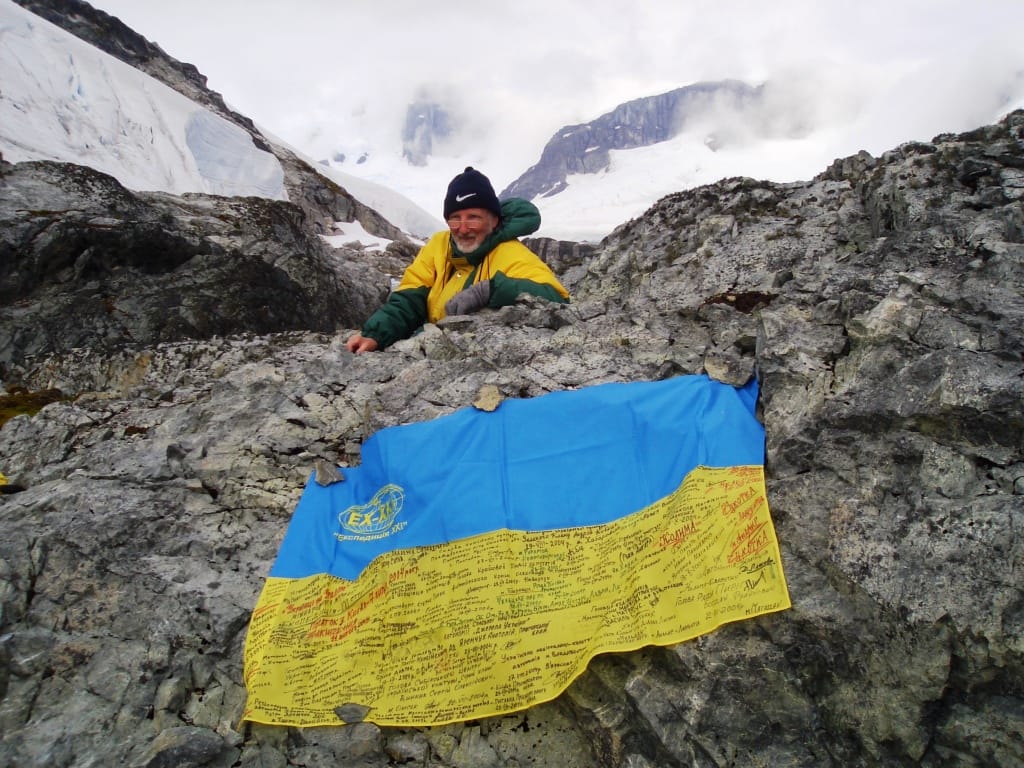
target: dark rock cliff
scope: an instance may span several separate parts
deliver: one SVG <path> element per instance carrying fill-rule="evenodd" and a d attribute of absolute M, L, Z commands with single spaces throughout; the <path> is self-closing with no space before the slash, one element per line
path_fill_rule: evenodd
<path fill-rule="evenodd" d="M 60 391 L 41 411 L 13 418 L 0 428 L 0 469 L 10 481 L 0 504 L 0 763 L 19 766 L 158 765 L 711 766 L 1007 766 L 1024 764 L 1024 602 L 1021 587 L 1024 461 L 1024 112 L 991 127 L 839 160 L 811 181 L 783 185 L 737 178 L 669 196 L 592 248 L 541 241 L 575 296 L 568 306 L 528 300 L 500 310 L 447 319 L 383 353 L 351 356 L 342 344 L 349 331 L 247 334 L 111 349 L 99 343 L 26 358 L 3 378 L 9 395 Z M 314 458 L 356 463 L 361 441 L 383 426 L 428 419 L 468 405 L 484 383 L 519 398 L 609 381 L 648 380 L 701 371 L 734 383 L 758 375 L 767 440 L 767 487 L 793 603 L 789 611 L 728 625 L 687 644 L 600 656 L 559 698 L 521 713 L 437 728 L 383 729 L 370 723 L 303 730 L 239 725 L 244 700 L 241 655 L 249 615 Z M 173 227 L 163 238 L 204 255 L 212 247 Z M 57 276 L 40 273 L 5 282 L 8 295 Z M 158 262 L 169 269 L 180 257 L 169 247 Z M 108 206 L 130 205 L 111 192 Z M 89 258 L 81 270 L 106 268 Z"/>
<path fill-rule="evenodd" d="M 436 103 L 428 101 L 417 101 L 408 107 L 402 134 L 403 157 L 412 165 L 421 166 L 426 164 L 434 149 L 434 142 L 449 137 L 452 131 L 452 117 L 444 107 Z"/>
<path fill-rule="evenodd" d="M 130 192 L 111 177 L 82 166 L 42 162 L 11 165 L 0 160 L 0 374 L 31 356 L 79 348 L 106 349 L 233 334 L 309 329 L 331 332 L 340 325 L 359 325 L 387 294 L 387 278 L 363 260 L 362 253 L 328 247 L 312 230 L 301 209 L 289 203 L 262 199 Z"/>

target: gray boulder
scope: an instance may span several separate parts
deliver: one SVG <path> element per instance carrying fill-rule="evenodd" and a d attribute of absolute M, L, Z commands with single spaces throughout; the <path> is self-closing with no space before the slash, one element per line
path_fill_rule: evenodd
<path fill-rule="evenodd" d="M 362 322 L 387 294 L 388 279 L 355 251 L 327 247 L 301 209 L 290 203 L 262 199 L 130 192 L 111 177 L 83 166 L 45 162 L 10 164 L 0 161 L 0 368 L 21 364 L 26 356 L 66 351 L 74 348 L 111 349 L 193 338 L 302 329 L 329 330 Z"/>

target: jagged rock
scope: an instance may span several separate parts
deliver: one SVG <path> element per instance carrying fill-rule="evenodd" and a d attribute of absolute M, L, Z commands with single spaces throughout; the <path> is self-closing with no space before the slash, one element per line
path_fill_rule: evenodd
<path fill-rule="evenodd" d="M 344 474 L 334 465 L 323 459 L 316 459 L 314 463 L 314 474 L 316 481 L 319 485 L 325 486 L 344 481 Z"/>
<path fill-rule="evenodd" d="M 221 737 L 207 729 L 185 726 L 171 727 L 160 733 L 147 750 L 139 759 L 132 763 L 132 768 L 197 768 L 208 765 L 225 751 L 226 745 Z"/>
<path fill-rule="evenodd" d="M 222 336 L 110 349 L 97 345 L 29 358 L 5 374 L 4 387 L 59 388 L 66 396 L 0 427 L 0 471 L 24 490 L 0 497 L 0 763 L 21 766 L 132 764 L 172 726 L 207 729 L 244 765 L 349 764 L 594 766 L 734 765 L 879 766 L 1015 765 L 1024 763 L 1024 609 L 1018 575 L 1024 544 L 1018 535 L 1024 474 L 1024 212 L 1024 113 L 1016 112 L 998 125 L 897 148 L 879 158 L 847 157 L 809 182 L 778 185 L 740 178 L 669 196 L 586 252 L 569 269 L 573 304 L 555 305 L 536 300 L 443 321 L 381 353 L 353 356 L 343 348 L 350 329 Z M 688 644 L 600 656 L 558 699 L 513 715 L 429 729 L 379 728 L 370 723 L 300 731 L 238 724 L 245 704 L 241 662 L 247 620 L 299 495 L 318 457 L 342 467 L 358 463 L 360 442 L 382 427 L 429 419 L 470 405 L 482 387 L 492 385 L 508 400 L 609 381 L 647 380 L 718 367 L 759 375 L 767 446 L 767 488 L 793 602 L 791 610 L 725 626 Z"/>
<path fill-rule="evenodd" d="M 110 348 L 239 333 L 310 329 L 328 330 L 362 322 L 379 304 L 388 291 L 387 278 L 354 252 L 329 248 L 310 228 L 301 211 L 289 203 L 260 199 L 130 192 L 109 176 L 82 166 L 40 162 L 0 165 L 0 368 L 19 365 L 26 357 L 82 347 Z"/>
<path fill-rule="evenodd" d="M 595 246 L 585 243 L 579 243 L 568 241 L 560 241 L 549 238 L 524 238 L 523 242 L 568 283 L 578 284 L 586 273 L 587 264 L 595 250 Z"/>

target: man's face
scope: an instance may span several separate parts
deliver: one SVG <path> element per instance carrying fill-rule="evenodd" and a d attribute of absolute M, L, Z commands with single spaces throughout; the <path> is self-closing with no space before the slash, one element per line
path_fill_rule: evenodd
<path fill-rule="evenodd" d="M 472 208 L 457 211 L 447 218 L 447 222 L 454 240 L 460 251 L 468 254 L 478 248 L 486 237 L 495 230 L 498 222 L 498 217 L 488 210 L 481 208 Z"/>

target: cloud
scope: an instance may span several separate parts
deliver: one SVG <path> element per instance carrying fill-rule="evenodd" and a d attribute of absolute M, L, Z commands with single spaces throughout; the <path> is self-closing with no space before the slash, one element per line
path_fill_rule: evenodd
<path fill-rule="evenodd" d="M 1024 27 L 1024 4 L 1016 0 L 866 0 L 856 3 L 823 3 L 818 0 L 731 0 L 654 0 L 636 5 L 610 0 L 518 0 L 514 3 L 468 5 L 453 1 L 376 0 L 372 3 L 338 3 L 331 0 L 177 0 L 173 3 L 98 0 L 93 4 L 116 16 L 177 58 L 195 64 L 229 103 L 266 129 L 313 156 L 326 156 L 340 146 L 397 150 L 406 107 L 418 94 L 429 93 L 460 117 L 462 150 L 490 165 L 496 185 L 503 186 L 537 160 L 546 141 L 563 125 L 592 120 L 623 102 L 702 80 L 732 78 L 769 85 L 766 118 L 788 131 L 803 124 L 825 124 L 858 148 L 882 151 L 896 142 L 969 127 L 992 119 L 999 90 L 1010 104 L 1023 96 L 1018 72 L 1024 71 L 1024 48 L 1005 37 Z"/>
<path fill-rule="evenodd" d="M 272 128 L 301 124 L 305 115 L 336 114 L 343 117 L 390 115 L 392 99 L 407 102 L 419 88 L 432 85 L 453 89 L 469 111 L 497 110 L 505 103 L 532 99 L 537 108 L 562 114 L 566 121 L 589 119 L 623 101 L 703 79 L 735 78 L 762 82 L 783 72 L 828 66 L 857 78 L 859 69 L 899 75 L 918 62 L 961 61 L 1000 30 L 1020 29 L 1024 8 L 1017 0 L 901 0 L 900 4 L 875 0 L 843 5 L 806 0 L 781 0 L 775 3 L 659 0 L 633 6 L 613 0 L 531 1 L 470 6 L 454 2 L 424 3 L 412 0 L 378 0 L 373 3 L 338 3 L 327 0 L 304 0 L 287 4 L 262 0 L 178 0 L 174 3 L 140 3 L 136 0 L 99 0 L 94 4 L 116 16 L 178 58 L 195 63 L 210 79 L 210 85 Z"/>

